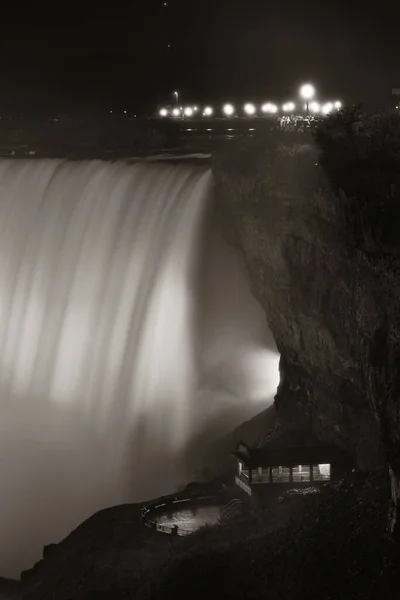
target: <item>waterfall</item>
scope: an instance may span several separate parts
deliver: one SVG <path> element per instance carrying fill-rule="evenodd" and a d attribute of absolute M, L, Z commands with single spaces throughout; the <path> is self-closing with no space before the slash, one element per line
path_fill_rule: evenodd
<path fill-rule="evenodd" d="M 235 309 L 231 295 L 213 299 L 218 257 L 209 257 L 212 284 L 204 292 L 201 257 L 222 242 L 206 242 L 205 230 L 208 199 L 213 185 L 209 170 L 191 165 L 109 163 L 98 161 L 73 162 L 53 160 L 23 161 L 0 161 L 0 576 L 14 576 L 40 557 L 42 545 L 58 541 L 90 514 L 106 506 L 145 499 L 173 491 L 187 476 L 184 463 L 185 450 L 202 427 L 207 429 L 220 396 L 225 411 L 235 393 L 221 382 L 214 387 L 210 380 L 229 374 L 231 389 L 240 379 L 245 400 L 268 399 L 276 384 L 277 356 L 273 346 L 265 348 L 263 316 L 244 284 L 250 322 L 256 325 L 249 337 L 234 322 L 243 311 L 243 301 Z M 245 281 L 240 268 L 230 266 L 228 257 L 224 265 Z M 269 370 L 269 375 L 253 387 L 258 373 Z M 222 333 L 217 315 L 226 315 Z M 233 354 L 229 348 L 244 341 Z M 245 316 L 239 318 L 250 331 Z"/>

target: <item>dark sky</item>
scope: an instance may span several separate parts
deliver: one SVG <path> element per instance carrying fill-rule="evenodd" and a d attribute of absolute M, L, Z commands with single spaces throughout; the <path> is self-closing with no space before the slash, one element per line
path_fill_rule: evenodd
<path fill-rule="evenodd" d="M 109 106 L 117 110 L 124 108 L 140 111 L 153 104 L 165 102 L 176 87 L 187 101 L 207 101 L 286 100 L 294 98 L 300 82 L 312 80 L 323 98 L 342 98 L 349 102 L 363 101 L 367 106 L 384 106 L 389 104 L 391 87 L 400 86 L 400 49 L 399 36 L 400 8 L 390 8 L 388 3 L 343 2 L 278 0 L 271 2 L 256 0 L 168 0 L 165 8 L 163 0 L 133 0 L 124 3 L 117 0 L 104 3 L 31 3 L 27 6 L 14 2 L 0 12 L 0 110 L 19 109 L 71 110 L 75 109 L 104 110 Z"/>

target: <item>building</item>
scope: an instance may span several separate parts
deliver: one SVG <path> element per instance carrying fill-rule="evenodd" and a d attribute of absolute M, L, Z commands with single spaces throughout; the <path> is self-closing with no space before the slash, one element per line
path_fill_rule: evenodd
<path fill-rule="evenodd" d="M 281 494 L 287 489 L 322 485 L 330 481 L 340 480 L 344 475 L 352 469 L 352 461 L 342 450 L 335 446 L 329 445 L 301 446 L 268 446 L 252 449 L 242 442 L 239 442 L 233 455 L 237 462 L 237 470 L 235 478 L 236 485 L 249 496 L 255 496 L 263 500 L 271 499 Z"/>

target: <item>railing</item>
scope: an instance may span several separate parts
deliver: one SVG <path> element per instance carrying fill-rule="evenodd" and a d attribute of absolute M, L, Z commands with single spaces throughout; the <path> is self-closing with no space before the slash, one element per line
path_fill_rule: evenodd
<path fill-rule="evenodd" d="M 240 477 L 236 476 L 235 477 L 235 483 L 244 491 L 249 495 L 252 495 L 252 491 L 250 486 L 241 479 Z"/>
<path fill-rule="evenodd" d="M 195 531 L 191 529 L 181 529 L 177 526 L 173 526 L 165 525 L 161 524 L 156 521 L 152 521 L 148 519 L 143 519 L 145 525 L 151 529 L 164 533 L 173 535 L 173 534 L 181 536 L 186 536 L 191 534 Z"/>
<path fill-rule="evenodd" d="M 229 502 L 221 509 L 220 514 L 219 523 L 225 522 L 229 520 L 238 514 L 236 509 L 239 509 L 239 513 L 242 513 L 243 507 L 243 501 L 239 499 L 233 499 Z"/>
<path fill-rule="evenodd" d="M 150 513 L 153 517 L 155 512 L 160 512 L 161 509 L 169 509 L 178 505 L 188 503 L 204 503 L 208 501 L 215 500 L 215 496 L 206 496 L 194 498 L 195 497 L 183 498 L 179 498 L 176 496 L 167 496 L 162 498 L 162 501 L 159 499 L 143 507 L 141 511 L 141 518 L 145 525 L 151 529 L 164 533 L 173 535 L 186 536 L 191 534 L 196 530 L 188 529 L 182 529 L 175 525 L 167 525 L 161 524 L 152 518 L 150 518 Z"/>
<path fill-rule="evenodd" d="M 235 498 L 231 500 L 220 510 L 221 518 L 227 513 L 231 510 L 230 509 L 234 507 L 235 506 L 244 504 L 243 503 L 243 501 Z"/>

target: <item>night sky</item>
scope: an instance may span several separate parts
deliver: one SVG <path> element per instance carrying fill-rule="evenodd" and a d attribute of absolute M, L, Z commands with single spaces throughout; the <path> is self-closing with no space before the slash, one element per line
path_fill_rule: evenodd
<path fill-rule="evenodd" d="M 90 110 L 100 112 L 109 108 L 143 111 L 156 104 L 166 102 L 175 88 L 187 102 L 254 101 L 285 101 L 295 97 L 299 84 L 309 79 L 315 84 L 323 98 L 342 99 L 348 102 L 362 102 L 369 108 L 389 105 L 391 87 L 400 87 L 400 47 L 399 38 L 400 8 L 390 8 L 386 1 L 370 6 L 364 2 L 321 2 L 234 0 L 168 0 L 165 7 L 163 0 L 133 0 L 128 3 L 119 1 L 90 5 L 78 2 L 53 4 L 33 3 L 27 7 L 19 3 L 12 3 L 0 13 L 0 110 L 42 110 L 46 112 Z"/>

